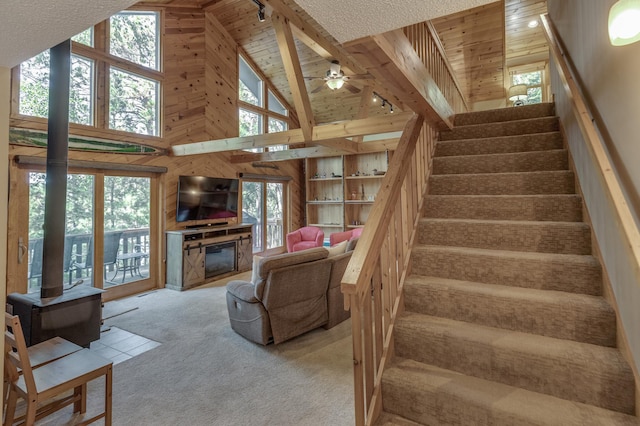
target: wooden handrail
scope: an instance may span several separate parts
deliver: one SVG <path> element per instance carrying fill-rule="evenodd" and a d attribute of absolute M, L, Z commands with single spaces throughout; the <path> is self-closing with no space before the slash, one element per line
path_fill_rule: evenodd
<path fill-rule="evenodd" d="M 558 72 L 573 107 L 573 111 L 584 138 L 592 152 L 598 166 L 598 171 L 603 179 L 607 190 L 606 192 L 615 209 L 623 233 L 626 238 L 626 243 L 633 257 L 636 282 L 640 282 L 640 232 L 625 198 L 622 188 L 607 154 L 606 149 L 593 122 L 593 119 L 566 59 L 566 55 L 561 46 L 558 33 L 546 13 L 541 18 L 545 35 L 549 43 L 551 53 L 557 65 Z"/>
<path fill-rule="evenodd" d="M 382 407 L 382 375 L 386 364 L 393 354 L 392 338 L 396 318 L 403 308 L 402 298 L 404 281 L 408 270 L 411 251 L 427 190 L 439 120 L 426 112 L 411 117 L 405 125 L 403 134 L 394 152 L 359 241 L 347 267 L 341 283 L 341 289 L 345 297 L 345 309 L 351 309 L 354 374 L 355 425 L 372 425 L 380 414 Z M 467 105 L 442 49 L 436 42 L 437 37 L 429 29 L 426 23 L 404 28 L 404 34 L 426 68 L 426 73 L 437 85 L 447 109 L 455 113 L 467 112 Z"/>
<path fill-rule="evenodd" d="M 415 115 L 408 122 L 386 173 L 364 229 L 342 279 L 341 288 L 345 296 L 345 309 L 351 309 L 356 417 L 356 425 L 373 424 L 381 409 L 381 378 L 386 363 L 390 356 L 393 325 L 401 306 L 402 287 L 410 256 L 413 240 L 426 190 L 436 131 L 426 123 L 423 116 Z"/>

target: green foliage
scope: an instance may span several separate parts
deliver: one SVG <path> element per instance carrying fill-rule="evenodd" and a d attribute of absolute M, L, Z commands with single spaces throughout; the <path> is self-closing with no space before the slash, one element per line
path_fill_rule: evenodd
<path fill-rule="evenodd" d="M 105 231 L 109 231 L 142 228 L 148 228 L 150 215 L 150 179 L 139 177 L 106 176 L 104 180 L 104 225 Z M 82 174 L 69 174 L 67 178 L 66 235 L 93 234 L 94 198 L 94 176 Z M 29 176 L 29 239 L 43 238 L 46 183 L 46 174 L 33 172 Z"/>
<path fill-rule="evenodd" d="M 72 40 L 85 45 L 93 47 L 93 27 L 90 27 L 84 31 L 72 37 Z"/>
<path fill-rule="evenodd" d="M 110 54 L 123 58 L 140 65 L 159 70 L 158 45 L 159 34 L 158 17 L 157 13 L 153 12 L 123 12 L 110 17 Z"/>
<path fill-rule="evenodd" d="M 159 111 L 159 82 L 126 72 L 111 67 L 110 82 L 109 128 L 140 134 L 158 135 Z M 110 48 L 111 54 L 153 69 L 159 69 L 159 36 L 158 14 L 154 12 L 124 12 L 111 17 Z M 42 117 L 48 117 L 49 81 L 50 55 L 48 50 L 20 64 L 21 65 L 19 109 L 20 114 Z M 70 105 L 69 118 L 71 122 L 88 125 L 93 125 L 94 104 L 95 100 L 94 89 L 94 60 L 72 55 L 70 82 Z M 93 45 L 93 27 L 73 37 L 76 42 Z"/>
<path fill-rule="evenodd" d="M 118 70 L 112 67 L 110 75 L 110 93 L 109 128 L 148 135 L 158 135 L 158 109 L 159 83 L 133 74 Z"/>

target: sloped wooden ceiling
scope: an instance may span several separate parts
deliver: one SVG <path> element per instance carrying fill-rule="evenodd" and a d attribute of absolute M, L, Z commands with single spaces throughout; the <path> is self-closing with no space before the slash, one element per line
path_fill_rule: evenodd
<path fill-rule="evenodd" d="M 438 34 L 467 101 L 471 104 L 484 101 L 505 98 L 504 79 L 504 2 L 500 1 L 433 20 L 432 22 Z"/>
<path fill-rule="evenodd" d="M 243 51 L 262 71 L 289 104 L 293 107 L 294 103 L 291 89 L 284 71 L 284 67 L 271 17 L 269 3 L 265 1 L 267 5 L 267 16 L 265 22 L 259 22 L 257 17 L 258 7 L 252 0 L 149 0 L 138 4 L 160 4 L 172 7 L 194 7 L 201 8 L 213 15 L 236 41 Z M 316 93 L 311 92 L 323 85 L 324 80 L 305 80 L 316 125 L 320 124 L 357 118 L 362 98 L 362 93 L 352 93 L 344 88 L 334 91 L 330 90 L 326 86 Z M 324 77 L 330 66 L 331 57 L 324 58 L 296 38 L 295 45 L 304 77 Z M 291 9 L 321 37 L 329 40 L 347 56 L 346 51 L 340 47 L 338 42 L 292 0 L 275 0 Z M 388 107 L 385 111 L 372 103 L 367 116 L 376 116 L 389 113 Z M 355 79 L 349 82 L 360 90 L 370 81 L 363 79 Z M 358 76 L 349 70 L 344 70 L 346 76 Z M 402 112 L 402 105 L 395 105 L 395 112 Z"/>
<path fill-rule="evenodd" d="M 546 0 L 505 0 L 505 17 L 506 25 L 505 29 L 506 39 L 506 64 L 508 68 L 515 67 L 538 62 L 545 63 L 549 61 L 549 47 L 538 16 L 547 12 L 547 4 Z M 532 28 L 527 25 L 534 20 L 538 25 Z"/>
<path fill-rule="evenodd" d="M 548 50 L 544 36 L 540 28 L 529 29 L 526 24 L 546 11 L 546 0 L 502 0 L 437 19 L 432 21 L 440 37 L 465 97 L 470 104 L 489 100 L 504 99 L 509 82 L 508 66 L 548 60 Z M 173 7 L 191 7 L 202 8 L 213 15 L 273 84 L 290 105 L 294 105 L 292 93 L 284 71 L 284 67 L 270 14 L 270 3 L 285 5 L 292 10 L 320 36 L 330 41 L 346 55 L 346 50 L 312 18 L 292 0 L 266 0 L 268 18 L 263 23 L 257 20 L 257 5 L 251 0 L 144 0 L 141 4 L 162 4 Z M 326 87 L 316 93 L 312 92 L 323 84 L 323 80 L 305 80 L 316 125 L 357 118 L 362 98 L 361 94 L 354 94 L 345 89 L 332 91 Z M 331 58 L 324 58 L 296 38 L 295 45 L 304 77 L 323 77 L 329 68 Z M 368 111 L 369 117 L 390 113 L 372 104 Z M 370 81 L 356 80 L 351 83 L 360 89 Z M 402 106 L 396 106 L 395 111 L 402 111 Z"/>
<path fill-rule="evenodd" d="M 539 21 L 539 16 L 547 11 L 547 0 L 504 0 L 437 19 L 432 21 L 440 37 L 450 61 L 469 103 L 505 99 L 507 89 L 510 85 L 509 71 L 513 72 L 518 67 L 537 64 L 542 68 L 549 60 L 548 46 L 540 25 L 531 29 L 528 25 L 531 21 Z"/>

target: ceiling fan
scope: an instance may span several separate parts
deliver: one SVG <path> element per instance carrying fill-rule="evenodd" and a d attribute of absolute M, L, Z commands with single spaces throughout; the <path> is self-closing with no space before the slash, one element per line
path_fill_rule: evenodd
<path fill-rule="evenodd" d="M 361 90 L 348 82 L 348 80 L 355 79 L 368 79 L 373 78 L 369 75 L 355 76 L 345 76 L 337 60 L 333 60 L 328 71 L 327 69 L 326 75 L 322 77 L 304 77 L 305 79 L 312 80 L 319 79 L 324 80 L 324 83 L 310 92 L 314 94 L 327 87 L 333 90 L 337 90 L 343 87 L 355 94 L 360 92 Z"/>

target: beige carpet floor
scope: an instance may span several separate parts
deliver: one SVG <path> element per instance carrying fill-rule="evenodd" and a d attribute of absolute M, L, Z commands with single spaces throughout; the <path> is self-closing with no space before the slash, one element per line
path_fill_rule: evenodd
<path fill-rule="evenodd" d="M 279 345 L 260 346 L 246 340 L 231 330 L 226 307 L 224 281 L 212 285 L 181 292 L 163 289 L 117 301 L 117 310 L 122 313 L 106 320 L 106 325 L 120 328 L 161 343 L 158 347 L 114 366 L 113 385 L 113 425 L 333 425 L 353 425 L 353 387 L 350 321 L 346 321 L 331 330 L 318 329 Z M 97 380 L 90 385 L 89 414 L 98 412 L 103 404 L 103 381 Z M 67 408 L 53 419 L 41 424 L 73 424 L 78 420 L 71 417 L 71 409 Z"/>

